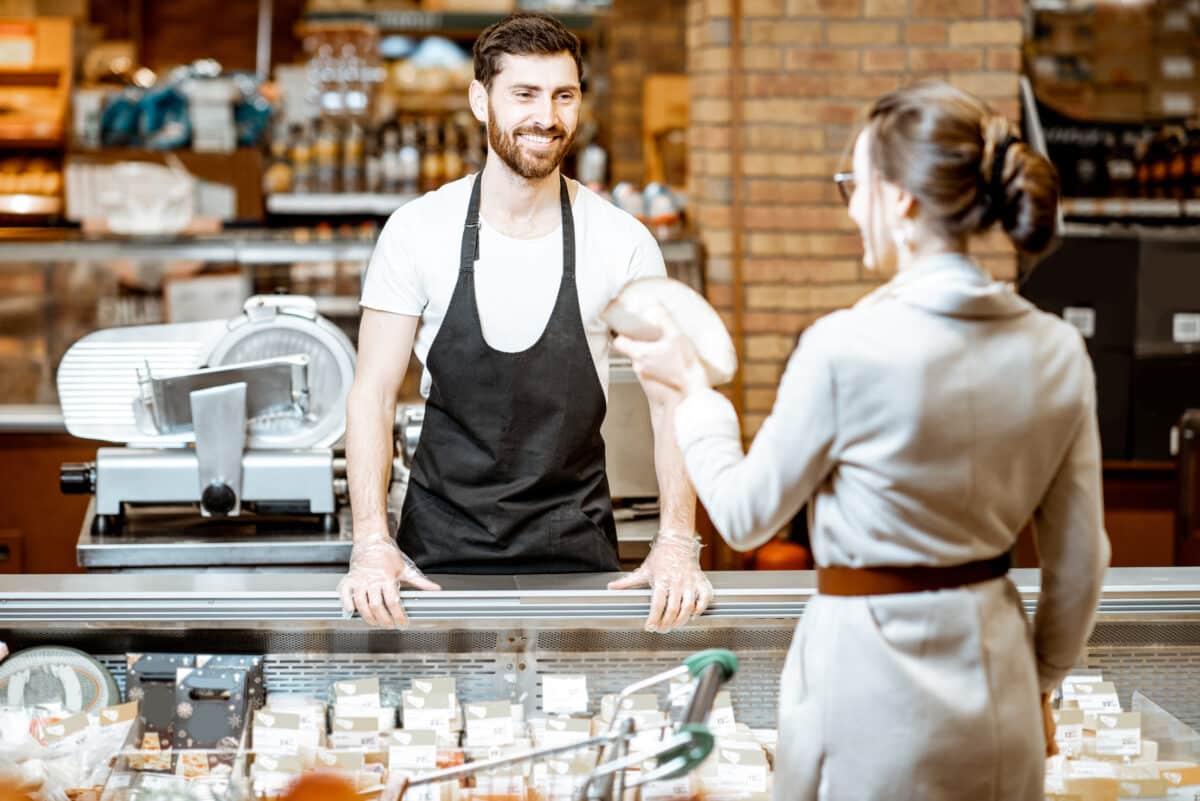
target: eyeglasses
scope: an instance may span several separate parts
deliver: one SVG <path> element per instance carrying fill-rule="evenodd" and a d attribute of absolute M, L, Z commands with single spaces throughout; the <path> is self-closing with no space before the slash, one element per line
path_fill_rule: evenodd
<path fill-rule="evenodd" d="M 840 172 L 833 175 L 833 179 L 844 202 L 848 205 L 855 189 L 855 177 L 853 172 Z"/>

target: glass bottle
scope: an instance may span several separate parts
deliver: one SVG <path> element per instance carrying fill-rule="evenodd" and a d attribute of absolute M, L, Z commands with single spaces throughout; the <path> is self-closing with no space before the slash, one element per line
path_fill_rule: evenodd
<path fill-rule="evenodd" d="M 312 148 L 310 142 L 309 132 L 306 126 L 296 124 L 291 127 L 290 146 L 290 152 L 293 175 L 293 191 L 300 193 L 311 192 L 313 187 L 313 177 Z"/>
<path fill-rule="evenodd" d="M 464 175 L 465 166 L 460 144 L 458 127 L 453 120 L 448 120 L 444 132 L 444 141 L 442 161 L 444 178 L 446 182 L 456 180 Z"/>
<path fill-rule="evenodd" d="M 399 179 L 396 191 L 403 194 L 415 195 L 420 189 L 420 183 L 423 162 L 418 144 L 417 128 L 412 124 L 406 124 L 402 130 L 398 160 L 399 170 Z"/>
<path fill-rule="evenodd" d="M 438 188 L 442 183 L 444 172 L 444 166 L 440 143 L 439 129 L 435 118 L 431 117 L 424 121 L 424 149 L 421 155 L 420 168 L 420 191 L 431 191 Z"/>
<path fill-rule="evenodd" d="M 318 130 L 314 145 L 314 157 L 316 168 L 316 191 L 322 193 L 330 193 L 336 190 L 337 177 L 339 161 L 339 144 L 336 128 L 331 120 L 322 120 L 318 125 Z"/>
<path fill-rule="evenodd" d="M 356 121 L 352 121 L 347 125 L 342 147 L 342 161 L 341 184 L 342 191 L 347 193 L 363 191 L 364 143 L 364 136 L 362 126 Z"/>

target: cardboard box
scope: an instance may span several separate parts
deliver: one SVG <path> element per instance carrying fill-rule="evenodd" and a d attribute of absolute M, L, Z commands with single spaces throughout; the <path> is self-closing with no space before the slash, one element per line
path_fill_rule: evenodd
<path fill-rule="evenodd" d="M 1091 53 L 1094 47 L 1094 20 L 1095 12 L 1091 9 L 1068 11 L 1047 11 L 1036 13 L 1032 41 L 1040 52 L 1060 54 L 1082 54 Z"/>

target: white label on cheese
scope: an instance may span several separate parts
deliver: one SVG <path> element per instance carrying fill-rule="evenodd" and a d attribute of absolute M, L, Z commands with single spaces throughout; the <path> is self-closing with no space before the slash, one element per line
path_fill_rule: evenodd
<path fill-rule="evenodd" d="M 1097 683 L 1074 684 L 1074 696 L 1079 708 L 1086 712 L 1098 713 L 1105 712 L 1120 712 L 1120 704 L 1115 687 L 1111 682 L 1095 682 Z M 1066 690 L 1064 686 L 1064 697 L 1066 697 Z"/>
<path fill-rule="evenodd" d="M 721 748 L 719 754 L 717 777 L 719 786 L 727 788 L 736 788 L 753 792 L 765 792 L 767 788 L 767 767 L 765 761 L 747 764 L 743 759 L 742 751 Z"/>
<path fill-rule="evenodd" d="M 1076 328 L 1084 338 L 1091 338 L 1095 336 L 1096 320 L 1096 314 L 1095 309 L 1088 307 L 1064 307 L 1062 316 L 1064 321 Z"/>
<path fill-rule="evenodd" d="M 589 707 L 587 680 L 585 675 L 551 675 L 543 675 L 543 711 L 549 715 L 567 715 L 587 712 Z"/>
<path fill-rule="evenodd" d="M 1184 344 L 1200 342 L 1200 314 L 1194 313 L 1179 313 L 1172 316 L 1172 336 L 1174 342 Z"/>
<path fill-rule="evenodd" d="M 1068 757 L 1077 757 L 1082 754 L 1083 742 L 1083 724 L 1078 724 L 1056 726 L 1055 739 L 1061 752 Z"/>
<path fill-rule="evenodd" d="M 716 695 L 708 720 L 708 724 L 713 733 L 722 736 L 735 734 L 737 730 L 733 707 L 728 691 L 721 691 Z"/>
<path fill-rule="evenodd" d="M 335 683 L 335 689 L 337 705 L 344 708 L 367 709 L 379 709 L 382 705 L 380 694 L 379 681 L 376 677 L 352 681 L 343 681 Z"/>
<path fill-rule="evenodd" d="M 476 704 L 467 704 L 466 709 L 466 731 L 468 744 L 481 747 L 496 745 L 511 745 L 515 739 L 515 735 L 510 702 L 499 701 Z"/>
<path fill-rule="evenodd" d="M 1141 733 L 1141 715 L 1137 712 L 1116 714 L 1097 714 L 1096 752 L 1102 755 L 1125 756 L 1139 756 L 1142 750 Z"/>

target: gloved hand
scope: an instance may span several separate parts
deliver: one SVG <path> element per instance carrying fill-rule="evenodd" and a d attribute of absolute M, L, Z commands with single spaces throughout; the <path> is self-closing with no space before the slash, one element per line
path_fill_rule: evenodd
<path fill-rule="evenodd" d="M 428 579 L 410 558 L 401 552 L 393 539 L 385 535 L 368 535 L 354 538 L 348 574 L 339 581 L 338 590 L 344 611 L 349 615 L 356 609 L 367 623 L 378 626 L 404 627 L 408 621 L 399 594 L 399 585 L 403 583 L 422 590 L 441 590 L 440 586 Z"/>
<path fill-rule="evenodd" d="M 711 601 L 713 594 L 713 587 L 699 565 L 701 545 L 695 533 L 678 531 L 661 531 L 654 541 L 650 552 L 639 568 L 627 576 L 607 584 L 610 590 L 649 587 L 653 590 L 649 615 L 645 625 L 647 631 L 666 633 L 682 626 L 703 613 Z"/>

